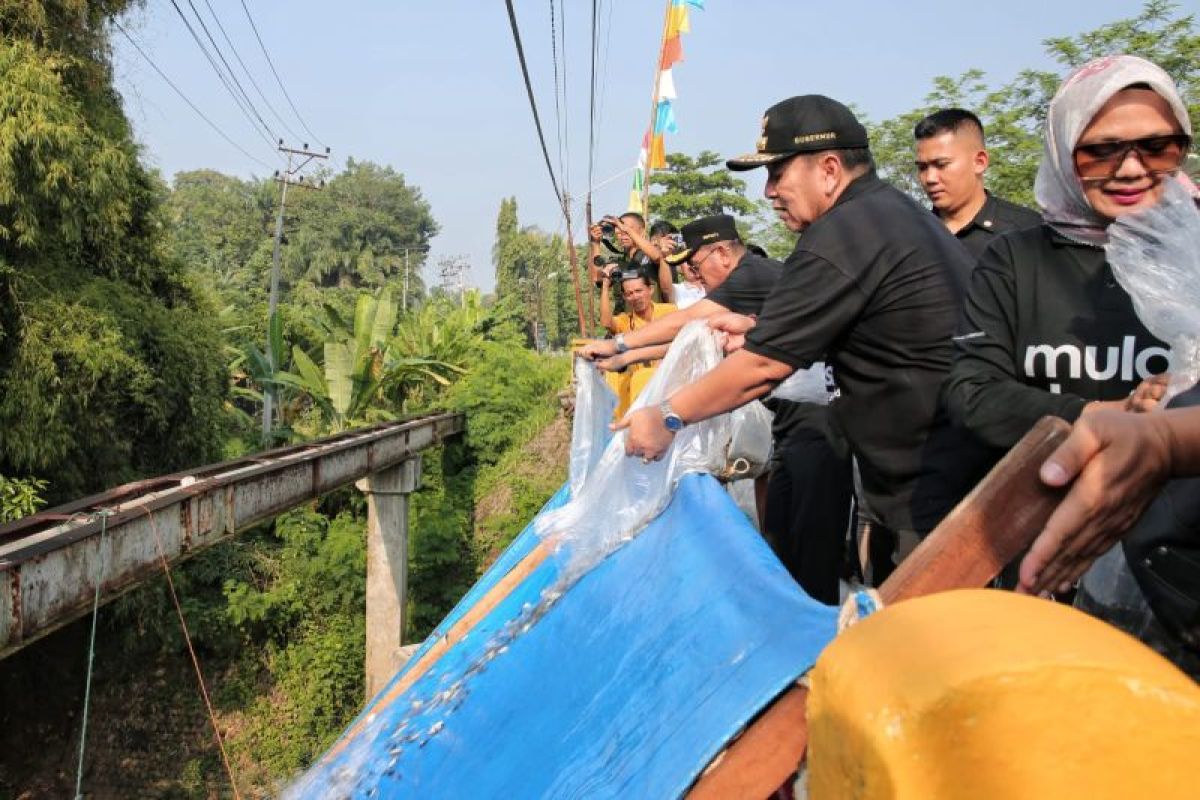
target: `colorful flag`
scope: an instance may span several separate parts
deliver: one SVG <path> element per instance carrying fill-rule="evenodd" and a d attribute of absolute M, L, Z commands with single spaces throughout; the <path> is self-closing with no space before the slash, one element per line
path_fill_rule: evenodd
<path fill-rule="evenodd" d="M 646 213 L 644 198 L 649 174 L 653 170 L 666 168 L 664 133 L 677 134 L 678 127 L 672 102 L 677 98 L 672 69 L 673 65 L 683 60 L 681 34 L 690 31 L 689 8 L 704 10 L 705 6 L 704 0 L 669 0 L 661 48 L 661 56 L 655 81 L 655 108 L 650 127 L 643 138 L 634 175 L 633 185 L 630 195 L 629 210 Z"/>
<path fill-rule="evenodd" d="M 662 134 L 656 134 L 652 140 L 648 167 L 650 170 L 666 168 L 664 139 Z"/>
<path fill-rule="evenodd" d="M 668 13 L 667 34 L 668 39 L 681 33 L 690 32 L 688 9 L 686 5 L 673 5 Z"/>
<path fill-rule="evenodd" d="M 662 71 L 659 76 L 658 89 L 658 99 L 674 99 L 677 97 L 673 77 L 673 72 L 670 68 Z"/>
<path fill-rule="evenodd" d="M 683 60 L 683 55 L 681 39 L 678 35 L 668 39 L 663 46 L 663 53 L 660 65 L 660 69 L 665 70 L 671 68 L 673 64 L 677 63 Z"/>
<path fill-rule="evenodd" d="M 678 128 L 673 110 L 673 106 L 670 100 L 662 100 L 658 103 L 658 107 L 654 129 L 655 134 L 670 133 L 674 134 L 678 132 Z"/>

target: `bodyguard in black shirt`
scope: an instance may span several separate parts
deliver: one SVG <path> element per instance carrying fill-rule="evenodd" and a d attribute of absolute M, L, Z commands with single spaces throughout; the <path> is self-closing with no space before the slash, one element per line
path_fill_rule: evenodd
<path fill-rule="evenodd" d="M 917 175 L 934 212 L 976 259 L 997 236 L 1007 232 L 1041 224 L 1041 216 L 1034 211 L 995 196 L 984 189 L 984 176 L 989 164 L 982 123 L 976 115 L 964 109 L 952 108 L 938 111 L 922 119 L 914 128 Z"/>
<path fill-rule="evenodd" d="M 874 174 L 865 130 L 845 105 L 817 94 L 789 99 L 767 110 L 756 153 L 727 162 L 732 170 L 768 166 L 766 195 L 787 227 L 803 233 L 756 325 L 749 318 L 725 326 L 733 338 L 745 333 L 745 346 L 699 381 L 681 390 L 660 408 L 645 408 L 626 418 L 628 454 L 648 458 L 660 458 L 673 436 L 665 422 L 675 427 L 722 413 L 763 395 L 793 371 L 823 359 L 832 365 L 841 395 L 831 406 L 834 421 L 845 435 L 859 462 L 867 514 L 898 537 L 902 556 L 918 541 L 910 501 L 923 468 L 922 453 L 935 419 L 939 389 L 950 366 L 953 335 L 971 265 L 967 254 L 934 216 Z"/>

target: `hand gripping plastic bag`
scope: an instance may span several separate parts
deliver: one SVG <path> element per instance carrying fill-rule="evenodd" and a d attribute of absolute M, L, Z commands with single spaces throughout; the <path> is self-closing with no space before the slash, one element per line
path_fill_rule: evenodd
<path fill-rule="evenodd" d="M 581 487 L 564 506 L 537 519 L 537 535 L 555 540 L 555 548 L 565 556 L 567 581 L 579 576 L 634 535 L 667 506 L 680 477 L 689 472 L 720 473 L 724 467 L 732 426 L 730 415 L 724 414 L 687 426 L 677 434 L 663 459 L 646 464 L 625 455 L 626 430 L 615 433 Z M 704 321 L 694 321 L 682 329 L 656 371 L 629 411 L 656 405 L 682 387 L 693 382 L 715 367 L 723 357 L 719 335 L 711 330 Z"/>
<path fill-rule="evenodd" d="M 590 472 L 599 460 L 612 435 L 609 427 L 619 400 L 598 369 L 590 362 L 577 356 L 574 363 L 574 372 L 576 392 L 569 469 L 569 480 L 571 497 L 578 496 Z"/>
<path fill-rule="evenodd" d="M 1148 329 L 1171 347 L 1171 375 L 1168 388 L 1158 407 L 1164 407 L 1172 397 L 1196 384 L 1200 376 L 1200 213 L 1190 192 L 1179 181 L 1169 180 L 1159 203 L 1150 209 L 1120 217 L 1108 227 L 1109 242 L 1106 248 L 1108 260 L 1118 281 L 1131 297 L 1138 316 Z"/>

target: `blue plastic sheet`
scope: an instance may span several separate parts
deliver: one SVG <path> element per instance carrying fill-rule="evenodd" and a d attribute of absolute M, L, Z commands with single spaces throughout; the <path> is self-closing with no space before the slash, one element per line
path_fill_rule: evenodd
<path fill-rule="evenodd" d="M 323 759 L 287 792 L 289 797 L 562 797 L 669 797 L 681 795 L 733 735 L 804 672 L 835 633 L 836 611 L 805 596 L 716 481 L 702 474 L 682 478 L 669 507 L 636 537 L 606 558 L 551 604 L 544 603 L 543 589 L 554 586 L 563 565 L 551 557 L 403 695 L 364 711 L 366 722 L 334 756 Z M 535 545 L 537 538 L 527 529 L 442 625 L 448 627 Z"/>

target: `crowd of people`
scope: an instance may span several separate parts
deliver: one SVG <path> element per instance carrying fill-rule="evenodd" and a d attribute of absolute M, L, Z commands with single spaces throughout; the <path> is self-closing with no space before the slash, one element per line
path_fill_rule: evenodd
<path fill-rule="evenodd" d="M 1196 389 L 1160 410 L 1172 354 L 1140 319 L 1105 255 L 1108 227 L 1123 215 L 1152 209 L 1175 180 L 1200 197 L 1182 169 L 1193 139 L 1187 107 L 1166 72 L 1137 56 L 1113 56 L 1088 63 L 1064 81 L 1046 112 L 1044 153 L 1034 184 L 1037 212 L 995 196 L 984 187 L 989 157 L 983 124 L 967 109 L 945 109 L 920 120 L 913 133 L 914 168 L 931 207 L 924 207 L 876 175 L 866 130 L 846 105 L 822 95 L 795 96 L 766 109 L 755 151 L 727 162 L 729 170 L 767 169 L 765 196 L 798 243 L 783 263 L 754 252 L 727 215 L 704 217 L 675 230 L 629 213 L 591 228 L 592 278 L 601 289 L 602 322 L 612 337 L 588 342 L 579 351 L 612 376 L 622 403 L 614 428 L 626 431 L 626 452 L 644 462 L 661 458 L 681 428 L 766 396 L 795 370 L 826 364 L 836 398 L 827 406 L 767 400 L 774 414 L 775 455 L 758 495 L 761 529 L 796 580 L 814 598 L 834 603 L 848 563 L 869 583 L 880 583 L 1041 416 L 1054 415 L 1074 424 L 1069 440 L 1041 467 L 1046 484 L 1071 488 L 1027 555 L 998 584 L 1025 592 L 1066 594 L 1094 560 L 1121 541 L 1138 584 L 1165 628 L 1187 647 L 1200 648 L 1200 411 Z M 697 319 L 725 333 L 727 356 L 718 367 L 654 407 L 626 410 L 679 329 Z M 619 287 L 625 309 L 612 313 L 613 287 Z M 846 531 L 855 530 L 861 539 L 848 548 Z"/>

